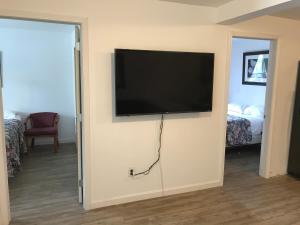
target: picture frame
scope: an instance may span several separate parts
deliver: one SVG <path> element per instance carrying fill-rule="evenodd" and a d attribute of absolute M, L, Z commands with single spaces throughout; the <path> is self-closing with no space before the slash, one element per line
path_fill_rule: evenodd
<path fill-rule="evenodd" d="M 243 54 L 243 63 L 242 84 L 244 85 L 255 85 L 266 86 L 267 79 L 268 75 L 269 52 L 269 51 L 270 50 L 265 50 L 261 51 L 245 52 Z"/>

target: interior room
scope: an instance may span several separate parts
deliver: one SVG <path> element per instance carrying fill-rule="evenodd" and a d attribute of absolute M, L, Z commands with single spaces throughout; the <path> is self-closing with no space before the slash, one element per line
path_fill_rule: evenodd
<path fill-rule="evenodd" d="M 236 173 L 241 179 L 247 175 L 245 172 L 251 173 L 259 175 L 259 168 L 261 148 L 261 144 L 263 140 L 263 135 L 265 108 L 266 94 L 268 79 L 268 73 L 270 49 L 271 40 L 264 40 L 240 38 L 232 38 L 232 44 L 231 63 L 229 89 L 227 120 L 226 145 L 225 180 L 227 175 L 232 177 L 232 173 Z"/>
<path fill-rule="evenodd" d="M 49 205 L 54 204 L 57 208 L 62 204 L 78 202 L 77 159 L 76 136 L 75 81 L 74 52 L 75 40 L 75 26 L 62 24 L 6 19 L 0 19 L 0 43 L 2 74 L 2 92 L 8 179 L 9 186 L 12 218 L 17 222 L 21 218 L 33 216 L 37 213 L 48 213 Z"/>
<path fill-rule="evenodd" d="M 189 225 L 210 224 L 220 224 L 225 225 L 242 224 L 290 225 L 299 223 L 300 193 L 300 162 L 300 115 L 298 71 L 300 55 L 300 0 L 117 0 L 42 0 L 0 0 L 0 18 L 6 18 L 55 23 L 66 25 L 80 26 L 80 35 L 76 35 L 76 55 L 72 49 L 70 62 L 79 58 L 80 64 L 75 64 L 75 74 L 80 72 L 80 82 L 76 82 L 81 104 L 74 106 L 77 116 L 75 137 L 82 133 L 82 141 L 76 145 L 81 148 L 69 178 L 61 178 L 55 183 L 65 188 L 76 182 L 83 201 L 79 205 L 80 195 L 61 189 L 55 196 L 53 185 L 48 185 L 53 177 L 46 177 L 45 186 L 51 187 L 49 205 L 40 195 L 41 210 L 31 213 L 31 201 L 22 198 L 21 216 L 16 220 L 13 203 L 17 195 L 10 194 L 5 143 L 5 126 L 0 119 L 0 225 L 47 225 L 51 224 L 76 225 L 87 225 L 104 224 L 108 225 L 181 224 Z M 267 86 L 258 85 L 261 90 L 266 86 L 263 129 L 260 156 L 255 156 L 256 164 L 251 163 L 251 157 L 246 157 L 245 162 L 233 161 L 247 152 L 252 153 L 250 149 L 232 150 L 233 154 L 239 152 L 231 161 L 235 171 L 241 173 L 228 176 L 232 168 L 227 162 L 226 140 L 228 103 L 245 105 L 237 99 L 230 99 L 232 39 L 241 38 L 271 41 L 269 51 L 269 63 L 260 63 L 260 74 L 268 70 Z M 64 144 L 50 137 L 49 154 L 55 157 L 62 155 Z M 48 141 L 36 138 L 31 155 L 48 145 L 39 145 Z M 258 107 L 248 109 L 241 107 L 240 111 L 244 114 L 262 113 Z M 265 78 L 248 76 L 243 77 L 245 82 L 259 83 Z M 4 49 L 8 44 L 0 48 L 2 53 L 4 86 L 6 69 Z M 256 66 L 252 67 L 253 55 L 246 55 L 248 65 L 257 75 Z M 58 93 L 63 75 L 59 76 L 52 90 Z M 256 85 L 243 84 L 242 68 L 238 76 L 240 86 L 252 87 Z M 6 105 L 7 95 L 0 96 L 0 108 Z M 257 46 L 244 52 L 250 52 L 266 50 Z M 26 36 L 20 36 L 21 48 L 25 47 Z M 47 164 L 55 170 L 61 172 L 49 159 Z M 257 96 L 252 93 L 248 91 L 248 98 Z M 25 169 L 16 173 L 16 180 Z M 250 101 L 249 107 L 258 104 Z M 18 85 L 27 82 L 17 80 Z M 39 83 L 38 77 L 31 82 Z M 59 109 L 44 109 L 51 112 Z M 26 54 L 23 60 L 28 64 Z M 63 163 L 68 164 L 68 160 L 64 158 Z M 31 113 L 30 109 L 23 110 L 27 113 Z M 5 36 L 5 32 L 1 32 L 0 37 Z M 3 41 L 11 41 L 10 36 Z M 243 62 L 243 54 L 238 58 Z M 34 191 L 29 191 L 29 199 Z M 21 188 L 14 193 L 20 194 Z M 30 136 L 28 146 L 32 143 Z M 35 63 L 37 70 L 40 64 Z M 54 146 L 58 146 L 56 154 Z"/>

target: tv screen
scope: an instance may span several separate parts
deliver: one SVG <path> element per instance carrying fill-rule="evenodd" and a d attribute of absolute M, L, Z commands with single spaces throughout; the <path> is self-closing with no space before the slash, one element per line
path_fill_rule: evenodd
<path fill-rule="evenodd" d="M 153 114 L 180 113 L 212 111 L 212 105 L 213 81 L 214 61 L 214 53 L 208 53 L 175 52 L 161 51 L 135 50 L 121 49 L 115 49 L 115 90 L 116 116 Z"/>

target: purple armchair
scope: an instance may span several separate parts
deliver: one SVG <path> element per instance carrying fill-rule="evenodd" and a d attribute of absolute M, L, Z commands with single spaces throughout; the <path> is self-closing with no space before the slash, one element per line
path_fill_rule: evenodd
<path fill-rule="evenodd" d="M 58 138 L 58 128 L 59 116 L 57 113 L 49 112 L 41 112 L 37 113 L 34 113 L 29 115 L 26 120 L 25 123 L 25 131 L 24 133 L 28 147 L 29 147 L 29 142 L 31 138 L 31 147 L 34 147 L 34 139 L 37 137 L 53 137 L 54 141 L 54 151 L 57 152 L 58 150 L 59 143 Z M 29 121 L 30 123 L 30 128 L 27 127 Z"/>

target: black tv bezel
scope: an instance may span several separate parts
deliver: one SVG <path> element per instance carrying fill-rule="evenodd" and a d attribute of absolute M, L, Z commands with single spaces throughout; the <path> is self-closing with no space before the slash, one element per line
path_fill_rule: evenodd
<path fill-rule="evenodd" d="M 177 114 L 197 113 L 206 112 L 212 112 L 213 104 L 214 83 L 215 63 L 215 53 L 207 52 L 199 52 L 179 51 L 175 51 L 155 50 L 133 49 L 130 49 L 116 48 L 114 51 L 114 64 L 115 62 L 114 69 L 115 69 L 114 74 L 114 100 L 115 116 L 118 117 L 142 116 L 153 115 Z M 150 52 L 165 53 L 175 53 L 202 54 L 211 54 L 213 57 L 212 68 L 213 66 L 212 77 L 212 93 L 211 100 L 212 98 L 211 104 L 209 109 L 200 111 L 198 110 L 176 111 L 170 111 L 172 112 L 166 111 L 162 112 L 144 113 L 132 113 L 128 114 L 124 113 L 125 114 L 119 114 L 117 109 L 116 80 L 116 75 L 118 70 L 116 66 L 116 55 L 117 51 L 134 51 L 144 53 Z"/>

